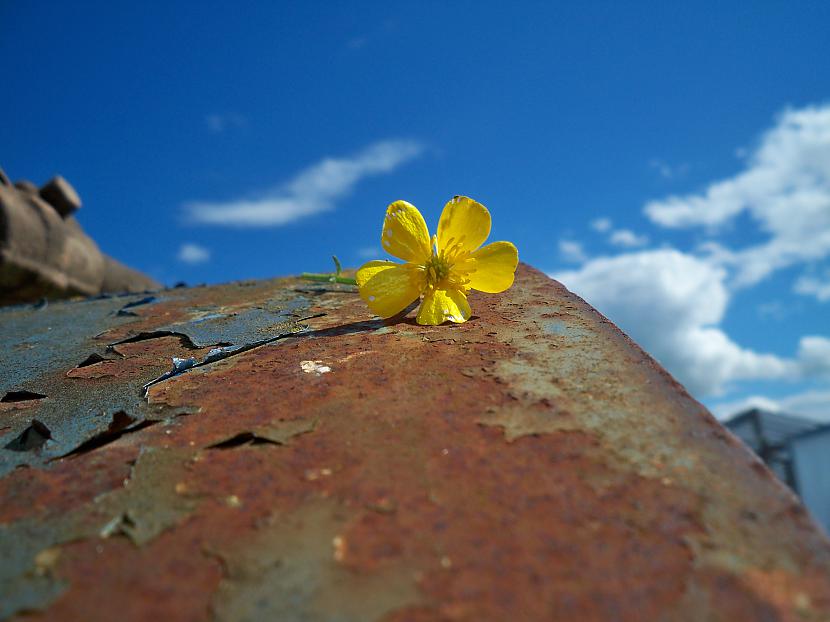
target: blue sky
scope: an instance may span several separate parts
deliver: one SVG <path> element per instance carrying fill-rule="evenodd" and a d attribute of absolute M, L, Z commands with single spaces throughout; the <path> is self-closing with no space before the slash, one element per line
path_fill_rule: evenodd
<path fill-rule="evenodd" d="M 103 250 L 169 284 L 213 282 L 328 269 L 332 252 L 352 267 L 380 254 L 378 241 L 384 208 L 401 197 L 420 207 L 432 227 L 449 196 L 466 193 L 489 206 L 494 218 L 493 238 L 516 242 L 523 260 L 557 277 L 609 315 L 720 415 L 749 403 L 830 418 L 830 10 L 829 3 L 526 3 L 509 8 L 503 3 L 345 3 L 39 2 L 0 2 L 0 58 L 5 59 L 0 115 L 0 164 L 12 178 L 42 182 L 57 172 L 71 180 L 85 202 L 78 217 Z"/>

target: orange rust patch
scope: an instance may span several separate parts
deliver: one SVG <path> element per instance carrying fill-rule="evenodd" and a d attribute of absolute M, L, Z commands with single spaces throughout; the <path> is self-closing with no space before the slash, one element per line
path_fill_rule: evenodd
<path fill-rule="evenodd" d="M 126 622 L 153 620 L 174 620 L 184 622 L 206 621 L 209 616 L 210 597 L 221 579 L 221 568 L 218 561 L 200 554 L 197 548 L 198 541 L 188 537 L 187 533 L 166 533 L 145 548 L 138 548 L 123 538 L 77 542 L 64 546 L 55 573 L 71 579 L 72 590 L 56 601 L 46 613 L 29 613 L 25 620 L 120 620 Z"/>
<path fill-rule="evenodd" d="M 137 453 L 134 448 L 110 449 L 106 452 L 94 452 L 70 459 L 65 459 L 48 471 L 31 468 L 17 469 L 4 478 L 0 478 L 0 499 L 5 500 L 0 505 L 0 524 L 9 523 L 25 517 L 37 517 L 38 521 L 48 516 L 59 516 L 90 502 L 99 495 L 119 487 L 129 475 L 131 462 Z"/>
<path fill-rule="evenodd" d="M 302 374 L 300 360 L 333 360 L 328 342 L 298 337 L 276 347 L 264 347 L 208 372 L 179 377 L 151 389 L 151 400 L 175 405 L 200 401 L 201 414 L 181 420 L 180 438 L 207 445 L 225 424 L 245 428 L 273 418 L 318 417 L 318 428 L 286 447 L 259 450 L 261 460 L 274 460 L 269 475 L 245 473 L 244 481 L 279 481 L 278 491 L 266 485 L 258 490 L 256 504 L 276 493 L 269 506 L 288 512 L 296 501 L 310 494 L 338 499 L 347 507 L 371 508 L 379 497 L 395 499 L 395 511 L 382 515 L 370 509 L 342 533 L 343 563 L 357 572 L 372 571 L 385 564 L 407 560 L 421 576 L 421 587 L 428 600 L 451 603 L 469 619 L 493 619 L 519 610 L 531 620 L 552 616 L 566 594 L 573 607 L 561 609 L 562 619 L 575 612 L 595 620 L 621 610 L 629 620 L 645 612 L 656 614 L 678 601 L 691 571 L 690 552 L 683 543 L 683 535 L 698 530 L 695 500 L 679 489 L 667 494 L 662 484 L 612 471 L 595 439 L 575 432 L 521 439 L 507 452 L 500 431 L 480 429 L 475 418 L 486 406 L 512 404 L 513 398 L 500 385 L 459 373 L 458 362 L 481 365 L 510 351 L 505 345 L 465 345 L 475 330 L 458 335 L 459 344 L 385 334 L 342 335 L 335 338 L 342 362 L 320 378 Z M 246 500 L 254 492 L 218 483 L 239 480 L 239 468 L 222 467 L 210 477 L 210 485 Z M 627 575 L 603 589 L 588 581 L 589 577 L 613 573 L 623 564 Z M 662 503 L 644 513 L 633 499 L 657 494 Z M 332 475 L 309 481 L 305 473 L 326 466 Z M 516 603 L 517 597 L 532 590 L 533 602 Z M 632 605 L 621 609 L 617 600 L 623 591 Z M 373 356 L 348 356 L 363 350 L 375 350 Z M 452 560 L 450 569 L 441 566 L 444 558 Z M 575 570 L 572 559 L 585 560 Z"/>
<path fill-rule="evenodd" d="M 23 468 L 0 480 L 0 495 L 12 503 L 0 507 L 0 520 L 37 519 L 38 513 L 66 511 L 120 485 L 140 447 L 188 447 L 198 455 L 171 475 L 170 490 L 198 501 L 186 518 L 140 548 L 118 535 L 63 546 L 51 571 L 72 585 L 40 619 L 105 619 L 116 610 L 128 619 L 198 620 L 234 612 L 225 600 L 269 593 L 257 577 L 276 577 L 274 589 L 302 589 L 309 611 L 328 611 L 336 591 L 326 578 L 367 589 L 366 602 L 388 576 L 402 594 L 395 611 L 385 610 L 384 622 L 448 620 L 795 620 L 805 612 L 817 620 L 829 612 L 830 550 L 793 498 L 660 368 L 608 322 L 559 285 L 522 266 L 515 287 L 503 296 L 471 295 L 475 319 L 459 326 L 419 327 L 410 317 L 386 323 L 370 318 L 356 295 L 309 293 L 313 310 L 327 314 L 309 321 L 309 331 L 173 377 L 149 388 L 149 403 L 191 408 L 199 412 L 146 428 L 78 457 L 56 461 L 47 472 Z M 130 334 L 188 316 L 193 305 L 247 308 L 261 303 L 292 281 L 254 285 L 243 300 L 236 286 L 191 290 L 186 300 L 135 308 L 141 319 L 108 335 Z M 79 382 L 121 382 L 136 375 L 144 364 L 158 364 L 180 344 L 173 336 L 117 346 L 126 358 L 77 370 Z M 505 440 L 505 427 L 483 427 L 479 422 L 488 416 L 522 428 L 512 443 Z M 267 425 L 290 432 L 276 442 L 259 442 L 251 432 Z M 332 371 L 318 375 L 303 372 L 302 361 L 319 361 Z M 716 564 L 725 558 L 735 565 L 732 571 Z M 350 609 L 348 620 L 366 619 Z M 545 322 L 562 322 L 546 333 Z M 360 606 L 363 592 L 348 605 Z"/>
<path fill-rule="evenodd" d="M 67 377 L 81 379 L 97 379 L 106 378 L 127 381 L 133 378 L 145 378 L 148 370 L 168 366 L 172 358 L 177 357 L 184 358 L 191 357 L 202 358 L 211 348 L 190 348 L 183 345 L 181 339 L 176 336 L 163 336 L 161 337 L 130 343 L 120 344 L 114 348 L 121 358 L 109 359 L 81 367 L 72 368 L 66 373 Z"/>

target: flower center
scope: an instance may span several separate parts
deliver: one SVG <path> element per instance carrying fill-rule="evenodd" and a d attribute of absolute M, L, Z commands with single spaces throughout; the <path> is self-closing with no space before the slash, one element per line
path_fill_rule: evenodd
<path fill-rule="evenodd" d="M 427 286 L 432 289 L 436 288 L 445 280 L 449 277 L 451 268 L 449 263 L 443 254 L 439 255 L 433 253 L 424 265 L 425 269 L 427 282 Z"/>
<path fill-rule="evenodd" d="M 443 289 L 455 289 L 466 291 L 470 282 L 469 273 L 476 270 L 467 262 L 468 253 L 464 252 L 462 242 L 451 238 L 447 243 L 447 247 L 438 252 L 437 236 L 433 235 L 431 240 L 432 252 L 423 265 L 418 267 L 423 271 L 424 277 L 422 293 L 426 290 Z"/>

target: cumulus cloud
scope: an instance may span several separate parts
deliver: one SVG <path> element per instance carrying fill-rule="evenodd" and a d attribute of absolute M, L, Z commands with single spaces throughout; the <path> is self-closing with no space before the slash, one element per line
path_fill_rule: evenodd
<path fill-rule="evenodd" d="M 608 234 L 606 239 L 611 245 L 627 248 L 633 248 L 645 246 L 650 241 L 646 235 L 639 235 L 628 229 L 614 229 L 613 223 L 609 218 L 601 217 L 591 221 L 590 226 L 595 232 Z"/>
<path fill-rule="evenodd" d="M 347 40 L 346 44 L 348 49 L 354 50 L 358 50 L 362 49 L 367 45 L 367 41 L 366 37 L 356 36 L 358 37 L 353 37 Z"/>
<path fill-rule="evenodd" d="M 603 233 L 609 231 L 613 225 L 612 221 L 608 218 L 603 217 L 592 220 L 590 224 L 591 228 L 598 232 Z"/>
<path fill-rule="evenodd" d="M 560 254 L 564 260 L 573 263 L 581 263 L 587 260 L 587 256 L 581 243 L 573 240 L 560 240 L 558 245 Z"/>
<path fill-rule="evenodd" d="M 367 177 L 390 172 L 421 154 L 424 146 L 414 141 L 400 140 L 391 140 L 375 143 L 358 153 L 342 158 L 326 158 L 302 171 L 292 179 L 267 192 L 248 198 L 240 198 L 222 202 L 193 201 L 184 205 L 188 220 L 194 223 L 240 227 L 272 227 L 284 225 L 297 220 L 334 209 L 336 201 L 349 194 L 358 182 Z"/>
<path fill-rule="evenodd" d="M 804 271 L 792 286 L 795 292 L 823 302 L 830 300 L 830 121 L 830 104 L 784 111 L 754 147 L 741 155 L 743 171 L 710 184 L 700 193 L 669 197 L 646 204 L 643 210 L 652 223 L 664 228 L 699 228 L 706 236 L 690 253 L 663 247 L 658 250 L 632 250 L 649 244 L 647 237 L 626 229 L 617 229 L 607 217 L 591 221 L 591 228 L 605 236 L 608 242 L 625 250 L 621 255 L 608 257 L 579 257 L 581 266 L 553 275 L 612 319 L 657 359 L 698 397 L 721 395 L 749 381 L 826 383 L 830 378 L 830 338 L 816 335 L 801 336 L 789 356 L 767 353 L 739 344 L 721 328 L 732 295 L 741 288 L 755 285 L 777 270 L 804 263 Z M 814 399 L 812 407 L 797 399 L 777 400 L 761 395 L 753 396 L 755 403 L 799 412 L 798 408 L 812 408 L 830 392 L 815 391 L 800 397 Z M 667 178 L 675 172 L 657 160 L 651 165 Z M 735 226 L 751 227 L 750 235 L 734 236 Z M 723 242 L 727 239 L 753 240 L 742 245 Z M 731 231 L 731 239 L 719 235 Z M 560 254 L 567 250 L 560 241 Z"/>
<path fill-rule="evenodd" d="M 178 258 L 181 262 L 193 265 L 209 262 L 211 254 L 208 249 L 200 245 L 193 243 L 186 243 L 181 245 L 178 254 Z"/>
<path fill-rule="evenodd" d="M 688 171 L 689 167 L 688 164 L 681 164 L 677 166 L 673 166 L 660 159 L 653 159 L 649 161 L 649 166 L 656 171 L 665 179 L 672 179 L 679 176 L 685 175 Z"/>
<path fill-rule="evenodd" d="M 830 300 L 830 276 L 825 280 L 806 275 L 799 278 L 794 285 L 794 291 L 800 295 L 814 296 L 818 301 L 823 302 Z"/>
<path fill-rule="evenodd" d="M 238 129 L 247 127 L 247 118 L 241 114 L 235 113 L 219 114 L 221 113 L 211 113 L 204 116 L 205 123 L 209 131 L 216 134 L 222 133 L 229 129 Z"/>
<path fill-rule="evenodd" d="M 644 211 L 653 222 L 664 227 L 679 228 L 703 226 L 714 232 L 734 221 L 741 213 L 747 213 L 767 237 L 764 242 L 735 250 L 721 258 L 735 270 L 734 284 L 739 287 L 755 284 L 776 270 L 801 262 L 818 261 L 830 255 L 830 104 L 785 111 L 779 118 L 775 126 L 764 134 L 756 148 L 746 156 L 746 168 L 735 176 L 712 183 L 702 193 L 671 197 L 648 203 Z"/>
<path fill-rule="evenodd" d="M 612 232 L 609 238 L 609 242 L 613 245 L 628 248 L 633 248 L 645 246 L 649 240 L 646 235 L 639 235 L 628 229 L 620 229 Z"/>
<path fill-rule="evenodd" d="M 356 252 L 357 256 L 364 259 L 377 259 L 383 257 L 384 251 L 377 246 L 367 246 L 358 248 Z"/>
<path fill-rule="evenodd" d="M 659 249 L 591 259 L 579 269 L 563 272 L 554 276 L 605 314 L 666 367 L 695 395 L 719 395 L 732 383 L 744 380 L 786 380 L 830 376 L 830 340 L 818 336 L 802 338 L 796 358 L 784 358 L 755 351 L 738 345 L 718 326 L 724 317 L 730 297 L 726 284 L 727 273 L 724 268 L 702 259 L 673 249 Z"/>
<path fill-rule="evenodd" d="M 805 336 L 800 339 L 798 350 L 798 358 L 802 369 L 805 375 L 813 377 L 830 378 L 830 339 L 820 336 Z"/>

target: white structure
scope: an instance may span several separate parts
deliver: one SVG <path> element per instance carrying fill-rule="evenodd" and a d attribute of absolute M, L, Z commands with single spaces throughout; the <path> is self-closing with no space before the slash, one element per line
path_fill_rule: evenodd
<path fill-rule="evenodd" d="M 821 525 L 826 533 L 830 533 L 830 424 L 822 424 L 810 419 L 756 409 L 752 409 L 736 415 L 724 422 L 725 426 L 761 457 L 771 470 L 800 496 L 817 523 Z"/>

